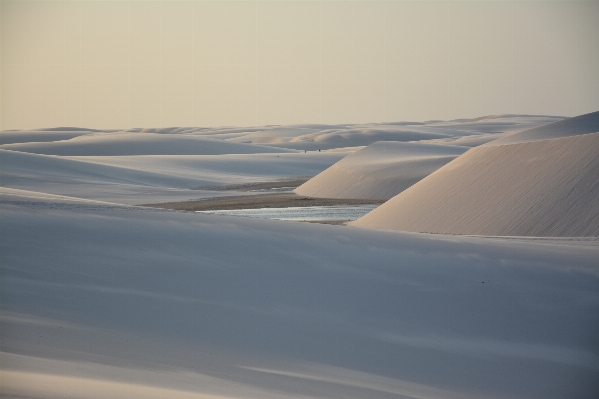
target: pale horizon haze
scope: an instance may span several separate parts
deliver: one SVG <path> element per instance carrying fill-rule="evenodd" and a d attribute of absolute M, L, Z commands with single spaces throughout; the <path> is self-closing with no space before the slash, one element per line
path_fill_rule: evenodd
<path fill-rule="evenodd" d="M 110 129 L 115 128 L 183 126 L 248 126 L 282 124 L 322 124 L 441 120 L 510 113 L 573 116 L 599 110 L 599 1 L 144 1 L 1 1 L 1 124 L 1 130 L 67 126 Z"/>

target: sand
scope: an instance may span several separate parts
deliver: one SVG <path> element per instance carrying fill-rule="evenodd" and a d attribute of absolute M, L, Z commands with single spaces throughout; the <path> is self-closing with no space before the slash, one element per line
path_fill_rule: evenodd
<path fill-rule="evenodd" d="M 354 152 L 294 190 L 297 194 L 306 196 L 326 198 L 357 198 L 390 199 L 466 151 L 466 147 L 449 146 L 414 143 L 388 142 L 378 142 L 358 151 Z"/>
<path fill-rule="evenodd" d="M 485 145 L 491 146 L 520 143 L 574 136 L 584 134 L 599 132 L 599 111 L 592 113 L 586 114 L 575 117 L 562 120 L 508 135 L 491 142 Z"/>
<path fill-rule="evenodd" d="M 449 237 L 209 215 L 145 208 L 33 199 L 13 193 L 9 199 L 1 195 L 0 263 L 2 298 L 0 328 L 2 395 L 41 398 L 51 395 L 63 398 L 294 398 L 303 397 L 404 398 L 594 398 L 597 391 L 599 288 L 597 241 Z"/>
<path fill-rule="evenodd" d="M 57 195 L 64 195 L 129 204 L 191 200 L 211 196 L 223 196 L 222 190 L 242 190 L 249 184 L 262 184 L 297 177 L 313 176 L 343 158 L 344 153 L 330 153 L 230 154 L 219 156 L 184 155 L 93 157 L 67 157 L 25 153 L 0 149 L 1 181 L 3 186 L 32 191 L 42 191 Z M 219 193 L 207 193 L 217 189 Z"/>
<path fill-rule="evenodd" d="M 351 205 L 368 204 L 381 204 L 386 201 L 383 199 L 359 199 L 315 198 L 302 196 L 291 193 L 284 193 L 282 194 L 267 194 L 248 196 L 231 196 L 220 198 L 209 198 L 199 201 L 190 201 L 169 203 L 149 204 L 142 204 L 142 206 L 177 210 L 195 211 L 216 210 L 249 209 L 298 207 L 317 206 Z"/>
<path fill-rule="evenodd" d="M 297 184 L 326 170 L 369 140 L 369 133 L 412 130 L 420 140 L 428 134 L 453 139 L 505 135 L 564 118 L 541 116 L 503 115 L 461 121 L 351 125 L 135 128 L 124 132 L 63 128 L 0 133 L 0 137 L 24 143 L 21 151 L 39 149 L 77 155 L 49 155 L 0 149 L 0 396 L 4 398 L 134 399 L 161 398 L 311 398 L 528 399 L 595 398 L 598 391 L 599 237 L 500 237 L 427 234 L 221 216 L 132 205 L 154 203 L 242 203 L 279 200 L 285 205 L 302 196 L 290 194 L 270 195 L 256 190 L 270 190 Z M 576 232 L 586 206 L 597 204 L 584 192 L 597 186 L 595 134 L 503 146 L 474 148 L 401 193 L 398 198 L 455 164 L 479 178 L 462 188 L 449 175 L 440 180 L 454 197 L 465 196 L 473 210 L 497 181 L 509 180 L 504 192 L 493 193 L 501 203 L 516 197 L 530 202 L 538 193 L 561 204 L 571 204 L 559 222 Z M 422 142 L 368 147 L 345 162 L 363 165 L 366 175 L 394 157 L 383 149 L 441 149 Z M 322 134 L 333 152 L 280 150 L 298 135 Z M 213 155 L 182 155 L 185 142 L 194 151 L 201 147 Z M 420 198 L 418 212 L 430 201 L 444 198 L 440 196 Z M 423 153 L 425 157 L 456 156 L 441 152 Z M 301 145 L 321 145 L 315 138 Z M 478 154 L 480 165 L 472 162 L 471 154 Z M 254 141 L 284 141 L 257 145 Z"/>
<path fill-rule="evenodd" d="M 599 236 L 599 133 L 509 145 L 485 146 L 474 148 L 368 214 L 349 225 L 371 228 L 446 234 L 488 235 L 495 236 Z"/>
<path fill-rule="evenodd" d="M 0 146 L 2 149 L 48 155 L 75 156 L 112 156 L 135 155 L 201 155 L 291 152 L 293 150 L 281 149 L 273 149 L 269 147 L 232 142 L 188 135 L 174 134 L 144 133 L 132 133 L 123 132 L 110 134 L 104 133 L 80 136 L 67 140 L 43 143 L 32 143 L 8 144 Z"/>

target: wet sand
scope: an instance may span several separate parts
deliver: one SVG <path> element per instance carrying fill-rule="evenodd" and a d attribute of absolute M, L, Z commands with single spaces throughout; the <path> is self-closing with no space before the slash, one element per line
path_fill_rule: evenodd
<path fill-rule="evenodd" d="M 301 185 L 310 179 L 312 177 L 303 177 L 299 178 L 281 179 L 276 181 L 251 183 L 226 185 L 224 186 L 198 188 L 198 190 L 223 191 L 254 191 L 281 188 L 295 188 Z"/>
<path fill-rule="evenodd" d="M 142 206 L 177 210 L 194 211 L 223 210 L 246 209 L 275 208 L 298 207 L 323 206 L 348 205 L 377 204 L 382 204 L 388 200 L 382 199 L 344 199 L 316 198 L 300 196 L 294 193 L 278 193 L 276 194 L 267 194 L 242 196 L 211 198 L 194 201 L 164 203 L 152 204 L 143 204 Z"/>

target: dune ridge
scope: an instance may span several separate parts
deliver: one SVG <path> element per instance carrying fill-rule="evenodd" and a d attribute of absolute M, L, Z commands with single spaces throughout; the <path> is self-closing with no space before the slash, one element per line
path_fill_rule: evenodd
<path fill-rule="evenodd" d="M 56 142 L 12 146 L 58 148 L 76 144 L 78 156 L 47 155 L 0 149 L 0 397 L 7 399 L 192 398 L 287 398 L 558 399 L 567 398 L 596 399 L 598 386 L 599 237 L 493 237 L 435 235 L 195 213 L 137 205 L 169 201 L 172 209 L 192 209 L 197 206 L 265 206 L 265 200 L 338 206 L 347 200 L 302 197 L 285 191 L 339 162 L 315 180 L 327 189 L 342 180 L 355 190 L 362 175 L 362 192 L 371 194 L 440 166 L 436 164 L 458 157 L 394 198 L 398 198 L 438 175 L 454 191 L 444 192 L 471 208 L 495 206 L 498 214 L 522 201 L 538 216 L 545 217 L 534 206 L 538 196 L 570 206 L 559 222 L 594 220 L 587 207 L 597 208 L 596 134 L 510 145 L 469 148 L 418 142 L 380 142 L 361 149 L 358 145 L 372 129 L 441 131 L 447 141 L 473 144 L 563 118 L 502 115 L 450 122 L 240 127 L 168 127 L 105 131 L 64 128 L 0 132 L 0 138 L 32 142 L 40 138 Z M 353 131 L 349 139 L 328 142 L 334 151 L 282 151 L 274 148 L 309 130 Z M 184 143 L 216 152 L 253 151 L 212 155 L 180 155 Z M 472 184 L 459 187 L 442 173 L 451 165 Z M 438 207 L 445 200 L 426 190 L 415 205 Z M 126 136 L 141 147 L 137 156 L 121 145 Z M 272 142 L 273 154 L 254 144 L 239 144 L 234 141 Z M 346 203 L 379 203 L 385 200 L 353 199 Z M 321 147 L 320 141 L 303 143 Z M 564 210 L 551 204 L 556 214 Z"/>
<path fill-rule="evenodd" d="M 431 233 L 499 236 L 599 236 L 599 138 L 599 133 L 507 145 L 483 146 L 472 149 L 350 225 L 361 227 Z"/>
<path fill-rule="evenodd" d="M 119 132 L 84 135 L 67 140 L 43 143 L 26 143 L 2 145 L 0 148 L 9 150 L 49 155 L 72 156 L 112 156 L 135 155 L 202 155 L 293 152 L 295 151 L 290 149 L 274 149 L 270 147 L 251 145 L 188 135 L 152 133 L 135 133 Z"/>
<path fill-rule="evenodd" d="M 415 143 L 387 142 L 380 141 L 353 153 L 338 162 L 294 190 L 299 195 L 324 198 L 357 198 L 386 199 L 391 198 L 468 150 L 464 147 Z"/>
<path fill-rule="evenodd" d="M 550 123 L 536 127 L 511 134 L 497 139 L 486 144 L 488 146 L 522 143 L 527 142 L 560 138 L 599 132 L 599 111 L 590 113 Z"/>

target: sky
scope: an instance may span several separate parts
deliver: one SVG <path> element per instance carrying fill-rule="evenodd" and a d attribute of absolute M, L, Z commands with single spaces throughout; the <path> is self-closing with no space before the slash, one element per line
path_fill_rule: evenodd
<path fill-rule="evenodd" d="M 599 110 L 599 1 L 191 1 L 0 1 L 0 101 L 0 128 L 5 130 L 66 126 L 113 128 L 185 126 L 242 126 L 323 123 L 327 124 L 441 120 L 510 113 L 573 116 Z"/>

